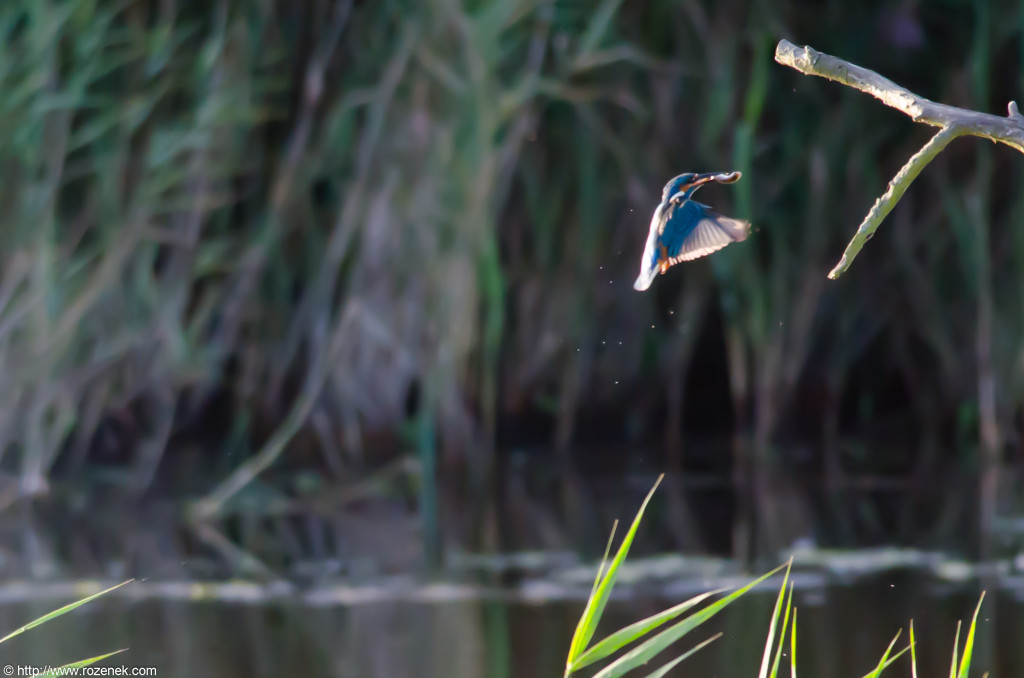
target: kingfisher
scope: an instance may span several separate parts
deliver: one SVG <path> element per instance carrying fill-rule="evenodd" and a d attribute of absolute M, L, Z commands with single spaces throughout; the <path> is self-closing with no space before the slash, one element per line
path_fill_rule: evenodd
<path fill-rule="evenodd" d="M 742 172 L 735 171 L 726 173 L 718 172 L 698 174 L 686 173 L 676 176 L 664 186 L 661 202 L 654 212 L 641 264 L 640 273 L 634 284 L 634 290 L 641 291 L 648 289 L 656 276 L 679 262 L 700 258 L 723 248 L 731 243 L 745 240 L 751 226 L 749 222 L 724 216 L 712 210 L 709 206 L 691 199 L 700 186 L 712 181 L 724 184 L 734 183 L 740 179 Z"/>

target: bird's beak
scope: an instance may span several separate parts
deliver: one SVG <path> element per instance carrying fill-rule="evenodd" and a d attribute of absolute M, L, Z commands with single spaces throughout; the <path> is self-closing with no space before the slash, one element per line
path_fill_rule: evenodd
<path fill-rule="evenodd" d="M 722 173 L 716 172 L 712 173 L 698 174 L 691 184 L 697 186 L 713 181 L 720 183 L 727 184 L 733 183 L 737 181 L 741 178 L 741 172 L 736 171 L 734 172 Z"/>

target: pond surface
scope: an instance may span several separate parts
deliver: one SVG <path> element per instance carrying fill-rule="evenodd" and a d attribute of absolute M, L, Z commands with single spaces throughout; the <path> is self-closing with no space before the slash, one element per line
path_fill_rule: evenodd
<path fill-rule="evenodd" d="M 603 548 L 612 520 L 632 515 L 652 484 L 646 478 L 603 485 L 584 497 L 577 512 L 592 534 L 547 520 L 532 496 L 508 509 L 507 532 L 528 537 L 503 555 L 477 555 L 453 548 L 438 581 L 421 579 L 420 542 L 409 515 L 393 510 L 380 519 L 367 501 L 354 510 L 324 510 L 287 532 L 288 520 L 269 521 L 278 541 L 241 529 L 230 539 L 211 527 L 203 543 L 217 548 L 204 551 L 170 538 L 179 527 L 172 510 L 120 511 L 115 521 L 89 523 L 57 514 L 44 523 L 27 519 L 0 532 L 0 543 L 21 546 L 0 552 L 0 636 L 56 608 L 137 575 L 139 580 L 0 646 L 0 663 L 42 667 L 127 648 L 127 652 L 104 661 L 106 666 L 155 667 L 162 678 L 257 678 L 295 675 L 364 678 L 494 678 L 561 675 L 567 649 L 597 568 L 593 545 Z M 931 541 L 946 551 L 887 546 L 826 548 L 812 536 L 829 533 L 829 503 L 814 497 L 797 507 L 798 490 L 785 486 L 770 494 L 756 513 L 776 509 L 779 550 L 761 553 L 746 572 L 735 558 L 712 555 L 687 538 L 670 539 L 672 490 L 645 514 L 645 531 L 622 568 L 598 637 L 711 589 L 739 587 L 793 555 L 800 676 L 860 678 L 874 666 L 899 630 L 896 650 L 906 647 L 909 620 L 914 619 L 920 677 L 947 675 L 959 620 L 967 626 L 984 589 L 972 675 L 1024 677 L 1024 524 L 1006 520 L 991 559 L 980 565 L 955 555 L 954 545 L 971 533 L 970 502 L 947 500 L 946 529 Z M 749 593 L 665 653 L 666 661 L 721 631 L 725 635 L 683 662 L 672 674 L 729 678 L 757 675 L 773 606 L 783 577 L 779 574 Z M 888 525 L 917 525 L 903 508 L 921 497 L 896 485 L 878 507 L 847 492 L 844 506 L 881 527 L 870 535 L 883 543 Z M 290 566 L 232 571 L 224 565 L 246 564 L 238 554 L 273 558 L 279 543 L 296 544 Z M 710 532 L 731 535 L 733 524 L 707 509 L 718 504 L 702 494 L 693 503 Z M 909 661 L 903 658 L 884 675 L 910 676 Z M 339 548 L 323 547 L 322 533 L 343 535 Z M 541 533 L 552 534 L 544 548 L 522 546 Z"/>
<path fill-rule="evenodd" d="M 485 589 L 454 584 L 416 585 L 401 579 L 374 586 L 296 590 L 286 585 L 264 588 L 237 583 L 205 589 L 198 585 L 138 582 L 6 643 L 1 652 L 4 664 L 53 665 L 121 648 L 129 651 L 105 661 L 107 665 L 154 666 L 162 678 L 255 678 L 293 675 L 374 678 L 489 678 L 560 675 L 569 641 L 582 608 L 585 589 L 562 578 L 521 583 L 513 589 Z M 794 596 L 798 610 L 798 666 L 803 676 L 857 678 L 872 668 L 900 627 L 904 629 L 896 647 L 905 646 L 907 622 L 914 618 L 920 676 L 944 675 L 948 670 L 958 620 L 969 621 L 983 586 L 975 576 L 954 577 L 923 568 L 881 568 L 874 573 L 816 567 L 796 571 Z M 685 661 L 673 674 L 715 677 L 755 676 L 781 575 L 760 586 L 675 646 L 677 654 L 722 630 L 724 636 Z M 1019 577 L 1009 575 L 987 581 L 972 675 L 1024 676 L 1024 588 Z M 682 572 L 673 580 L 672 561 L 663 561 L 657 587 L 627 579 L 609 606 L 599 636 L 718 585 L 735 586 L 746 578 L 733 576 L 710 578 Z M 10 630 L 89 590 L 7 584 L 0 593 L 0 628 Z M 902 660 L 885 675 L 910 676 L 909 661 Z"/>

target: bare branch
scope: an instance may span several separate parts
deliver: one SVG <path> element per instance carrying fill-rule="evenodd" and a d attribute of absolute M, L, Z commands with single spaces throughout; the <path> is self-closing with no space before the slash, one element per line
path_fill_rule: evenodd
<path fill-rule="evenodd" d="M 888 189 L 875 203 L 864 219 L 845 250 L 841 260 L 829 274 L 829 278 L 834 280 L 846 271 L 863 246 L 874 234 L 880 224 L 901 198 L 914 179 L 918 176 L 925 166 L 955 138 L 964 133 L 956 127 L 948 126 L 942 128 L 929 142 L 910 158 L 890 182 Z"/>
<path fill-rule="evenodd" d="M 807 47 L 800 48 L 783 39 L 777 46 L 775 59 L 778 63 L 791 67 L 806 75 L 813 75 L 833 80 L 872 95 L 887 105 L 908 115 L 915 121 L 939 127 L 954 126 L 961 128 L 965 134 L 980 136 L 1009 145 L 1024 153 L 1024 116 L 1019 111 L 1015 102 L 1009 102 L 1009 116 L 1004 117 L 968 110 L 933 102 L 913 93 L 872 71 Z"/>
<path fill-rule="evenodd" d="M 828 276 L 833 280 L 846 271 L 867 240 L 871 238 L 878 227 L 926 165 L 956 137 L 966 135 L 980 136 L 1008 145 L 1024 153 L 1024 118 L 1014 101 L 1009 102 L 1007 117 L 1001 117 L 937 103 L 915 94 L 872 71 L 807 47 L 800 48 L 783 39 L 777 44 L 775 60 L 800 72 L 833 80 L 872 95 L 888 106 L 903 112 L 915 121 L 941 128 L 939 132 L 903 166 L 890 183 L 887 191 L 876 201 L 847 247 L 841 260 Z"/>

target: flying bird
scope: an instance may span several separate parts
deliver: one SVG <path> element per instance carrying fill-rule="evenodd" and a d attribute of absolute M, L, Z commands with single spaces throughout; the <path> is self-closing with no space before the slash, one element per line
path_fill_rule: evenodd
<path fill-rule="evenodd" d="M 727 184 L 740 180 L 741 172 L 726 173 L 680 174 L 667 183 L 663 189 L 662 200 L 654 212 L 641 264 L 640 273 L 634 284 L 634 290 L 643 291 L 649 288 L 656 276 L 679 262 L 700 258 L 723 248 L 731 243 L 745 240 L 751 226 L 749 222 L 723 216 L 702 203 L 692 200 L 692 196 L 699 187 L 711 181 Z"/>

